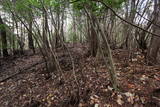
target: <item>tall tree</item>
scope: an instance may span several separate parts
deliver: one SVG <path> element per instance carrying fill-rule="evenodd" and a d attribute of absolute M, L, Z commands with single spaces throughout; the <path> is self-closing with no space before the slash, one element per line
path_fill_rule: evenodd
<path fill-rule="evenodd" d="M 32 27 L 33 21 L 32 23 L 33 18 L 31 14 L 33 13 L 29 12 L 29 19 L 28 23 L 29 25 L 28 38 L 28 43 L 29 49 L 32 49 L 33 51 L 33 53 L 35 53 L 34 42 L 33 43 L 32 31 Z"/>
<path fill-rule="evenodd" d="M 134 20 L 136 13 L 136 0 L 127 0 L 125 8 L 126 8 L 125 19 L 130 22 L 133 23 L 134 21 Z M 123 28 L 124 32 L 123 30 L 124 35 L 126 38 L 125 37 L 125 42 L 124 47 L 128 49 L 129 49 L 131 44 L 130 45 L 132 38 L 130 37 L 132 37 L 131 33 L 132 35 L 132 29 L 133 29 L 130 25 L 126 24 L 124 24 L 124 30 Z"/>
<path fill-rule="evenodd" d="M 93 27 L 95 27 L 95 22 L 94 24 L 95 20 L 95 18 L 92 14 L 91 19 L 93 23 L 91 26 L 91 30 L 90 28 L 91 32 L 91 39 L 90 37 L 91 43 L 91 55 L 95 57 L 97 55 L 98 45 L 98 35 L 97 37 L 96 32 Z"/>
<path fill-rule="evenodd" d="M 153 64 L 157 63 L 157 58 L 158 52 L 160 48 L 160 37 L 154 36 L 152 36 L 150 44 L 147 55 L 147 58 L 149 62 L 149 64 Z M 155 24 L 160 25 L 160 0 L 154 0 L 154 16 L 155 20 L 154 18 L 154 23 L 157 23 Z M 154 33 L 156 34 L 160 34 L 160 28 L 157 26 L 153 25 L 152 28 Z"/>
<path fill-rule="evenodd" d="M 2 46 L 2 52 L 4 57 L 7 57 L 8 56 L 7 43 L 7 37 L 5 25 L 0 15 L 0 33 L 1 31 L 0 35 L 1 33 Z"/>

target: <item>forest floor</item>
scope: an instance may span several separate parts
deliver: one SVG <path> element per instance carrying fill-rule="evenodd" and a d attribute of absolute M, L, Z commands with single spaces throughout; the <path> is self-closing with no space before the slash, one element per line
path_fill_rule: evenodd
<path fill-rule="evenodd" d="M 72 64 L 69 55 L 66 51 L 61 48 L 57 50 L 57 54 L 63 71 L 63 79 L 59 79 L 56 71 L 53 71 L 54 73 L 50 79 L 45 71 L 45 65 L 40 54 L 33 55 L 28 53 L 22 56 L 11 56 L 6 59 L 0 59 L 0 107 L 123 107 L 160 107 L 160 66 L 156 65 L 154 66 L 150 66 L 146 65 L 144 61 L 144 56 L 140 52 L 134 51 L 133 54 L 132 62 L 127 62 L 127 51 L 119 49 L 113 50 L 113 55 L 117 73 L 118 80 L 120 85 L 118 92 L 112 89 L 109 79 L 109 74 L 107 69 L 104 64 L 103 60 L 91 57 L 87 57 L 87 53 L 88 49 L 86 45 L 83 45 L 78 43 L 73 45 L 69 44 L 68 46 L 74 61 L 75 68 L 75 77 L 72 68 Z M 74 80 L 76 75 L 76 81 Z"/>

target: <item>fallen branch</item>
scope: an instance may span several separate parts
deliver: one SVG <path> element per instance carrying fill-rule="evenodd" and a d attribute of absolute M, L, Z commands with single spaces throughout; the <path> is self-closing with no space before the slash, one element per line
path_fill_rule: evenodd
<path fill-rule="evenodd" d="M 8 80 L 13 78 L 19 74 L 24 73 L 26 71 L 27 71 L 32 68 L 40 64 L 45 63 L 45 61 L 42 61 L 38 62 L 24 69 L 21 69 L 19 70 L 15 73 L 1 80 L 0 81 L 0 82 L 4 82 Z"/>

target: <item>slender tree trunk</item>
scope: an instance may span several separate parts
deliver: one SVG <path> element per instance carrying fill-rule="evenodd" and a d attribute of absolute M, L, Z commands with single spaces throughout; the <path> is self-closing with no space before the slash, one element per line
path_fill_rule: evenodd
<path fill-rule="evenodd" d="M 47 26 L 48 28 L 48 18 L 46 10 L 44 8 L 43 13 L 43 43 L 46 48 L 49 48 L 49 44 L 47 36 L 48 35 L 47 32 L 48 34 L 47 30 L 48 32 Z"/>
<path fill-rule="evenodd" d="M 97 30 L 99 31 L 99 35 L 102 37 L 104 45 L 105 45 L 104 50 L 104 52 L 101 48 L 101 51 L 103 51 L 103 53 L 106 52 L 107 52 L 107 58 L 104 58 L 105 63 L 106 65 L 109 69 L 110 76 L 111 82 L 113 86 L 114 89 L 117 90 L 118 90 L 118 86 L 119 86 L 117 81 L 116 68 L 115 68 L 113 59 L 111 49 L 107 38 L 105 33 L 103 29 L 97 20 L 95 18 L 95 21 L 94 21 L 96 25 Z"/>
<path fill-rule="evenodd" d="M 7 45 L 7 39 L 6 28 L 5 27 L 2 19 L 0 15 L 0 20 L 1 30 L 0 28 L 1 32 L 2 46 L 2 52 L 4 57 L 6 57 L 10 54 L 8 54 Z"/>
<path fill-rule="evenodd" d="M 65 41 L 64 30 L 64 13 L 63 11 L 61 18 L 61 31 L 60 31 L 62 38 L 63 41 Z"/>
<path fill-rule="evenodd" d="M 152 36 L 150 45 L 147 53 L 147 57 L 148 63 L 152 65 L 157 63 L 157 60 L 158 52 L 160 48 L 160 38 L 155 36 Z M 154 13 L 155 23 L 158 25 L 160 25 L 160 7 L 159 3 L 160 5 L 160 0 L 154 0 L 155 3 L 154 6 L 155 4 L 154 9 Z M 153 25 L 152 29 L 153 27 L 153 32 L 156 34 L 160 34 L 160 28 L 156 26 Z"/>
<path fill-rule="evenodd" d="M 56 34 L 56 39 L 55 46 L 58 47 L 60 46 L 60 38 L 61 40 L 60 35 L 61 37 L 60 32 L 60 17 L 59 8 L 58 11 L 56 14 L 56 25 L 57 29 Z"/>
<path fill-rule="evenodd" d="M 30 20 L 29 25 L 28 40 L 28 45 L 30 50 L 31 48 L 33 51 L 33 53 L 35 53 L 34 42 L 33 43 L 32 30 L 32 20 Z"/>
<path fill-rule="evenodd" d="M 13 28 L 12 33 L 13 31 L 12 40 L 12 45 L 13 55 L 15 52 L 15 40 L 16 42 L 15 37 L 15 33 L 14 35 L 15 27 L 15 23 L 14 18 L 12 18 L 13 22 L 13 26 L 12 24 Z M 13 14 L 12 17 L 14 17 Z"/>
<path fill-rule="evenodd" d="M 24 46 L 25 44 L 23 40 L 23 31 L 22 24 L 21 22 L 20 29 L 20 35 L 19 39 L 20 45 L 20 54 L 23 55 L 24 53 Z"/>
<path fill-rule="evenodd" d="M 132 23 L 134 22 L 135 14 L 136 16 L 136 10 L 135 12 L 136 8 L 136 0 L 131 0 L 131 2 L 128 0 L 127 4 L 126 5 L 126 10 L 125 19 Z M 124 47 L 127 49 L 129 49 L 131 45 L 131 42 L 133 38 L 131 38 L 132 36 L 132 27 L 129 25 L 125 23 L 124 25 L 123 34 L 126 38 L 125 37 L 125 42 Z M 128 13 L 129 9 L 128 7 L 129 3 L 131 3 L 130 6 L 130 13 Z"/>
<path fill-rule="evenodd" d="M 90 17 L 93 19 L 91 19 L 93 23 L 92 25 L 91 23 L 91 30 L 90 28 L 91 32 L 91 39 L 90 37 L 91 41 L 90 45 L 91 49 L 89 50 L 91 50 L 91 54 L 94 58 L 97 54 L 98 46 L 98 37 L 97 36 L 99 35 L 96 35 L 96 30 L 95 32 L 94 27 L 96 27 L 94 21 L 95 23 L 95 17 L 94 16 Z"/>
<path fill-rule="evenodd" d="M 109 43 L 106 37 L 104 30 L 102 30 L 102 28 L 100 24 L 96 18 L 93 20 L 91 19 L 95 16 L 92 14 L 92 16 L 90 15 L 86 8 L 85 9 L 85 10 L 87 14 L 88 18 L 89 17 L 91 21 L 91 26 L 96 26 L 92 28 L 96 31 L 95 32 L 97 37 L 98 38 L 98 33 L 96 32 L 99 32 L 99 34 L 103 40 L 103 41 L 105 45 L 104 52 L 105 50 L 108 54 L 107 61 L 105 57 L 104 59 L 105 63 L 108 68 L 109 68 L 109 72 L 111 80 L 111 84 L 112 83 L 114 89 L 117 90 L 118 90 L 118 84 L 117 79 L 116 72 L 112 56 L 112 54 Z M 101 49 L 103 52 L 102 48 Z M 97 42 L 98 40 L 97 38 Z"/>

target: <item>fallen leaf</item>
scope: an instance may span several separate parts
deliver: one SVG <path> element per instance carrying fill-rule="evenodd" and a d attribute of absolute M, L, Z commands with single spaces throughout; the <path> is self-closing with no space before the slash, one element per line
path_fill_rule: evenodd
<path fill-rule="evenodd" d="M 108 86 L 108 90 L 112 91 L 114 89 L 112 87 Z"/>
<path fill-rule="evenodd" d="M 104 107 L 113 107 L 109 104 L 105 104 Z"/>
<path fill-rule="evenodd" d="M 138 60 L 135 58 L 131 60 L 134 62 L 136 62 Z"/>
<path fill-rule="evenodd" d="M 99 105 L 97 104 L 95 104 L 94 107 L 99 107 Z"/>
<path fill-rule="evenodd" d="M 128 88 L 134 88 L 136 86 L 133 84 L 128 84 Z"/>
<path fill-rule="evenodd" d="M 145 75 L 141 75 L 143 76 L 139 79 L 143 81 L 149 78 Z"/>
<path fill-rule="evenodd" d="M 4 82 L 1 82 L 0 85 L 4 85 Z"/>
<path fill-rule="evenodd" d="M 128 97 L 127 100 L 129 102 L 132 104 L 134 103 L 134 94 L 130 93 L 131 92 L 127 92 L 124 94 Z"/>
<path fill-rule="evenodd" d="M 145 98 L 144 97 L 140 97 L 141 102 L 144 104 L 145 102 Z"/>
<path fill-rule="evenodd" d="M 120 106 L 121 105 L 124 103 L 122 99 L 122 97 L 123 96 L 119 95 L 117 97 L 117 102 Z"/>

